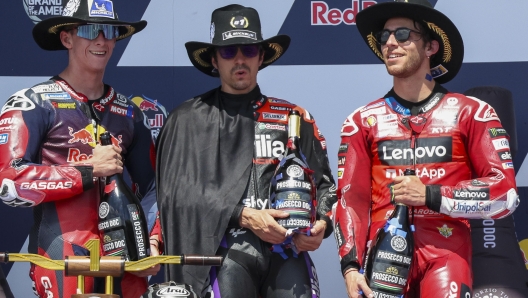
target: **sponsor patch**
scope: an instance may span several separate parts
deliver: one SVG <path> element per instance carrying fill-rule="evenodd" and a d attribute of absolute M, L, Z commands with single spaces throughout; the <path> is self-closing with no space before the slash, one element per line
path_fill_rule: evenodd
<path fill-rule="evenodd" d="M 6 144 L 8 141 L 9 137 L 9 133 L 3 133 L 1 134 L 0 135 L 0 145 Z"/>
<path fill-rule="evenodd" d="M 488 186 L 490 185 L 486 183 L 476 179 L 472 180 L 471 184 L 474 186 Z"/>
<path fill-rule="evenodd" d="M 338 159 L 338 166 L 342 166 L 345 165 L 346 159 L 346 157 L 344 156 L 339 156 Z"/>
<path fill-rule="evenodd" d="M 345 169 L 344 171 L 344 168 L 338 168 L 338 173 L 337 171 L 338 179 L 341 179 L 343 177 Z"/>
<path fill-rule="evenodd" d="M 382 102 L 373 103 L 375 104 L 368 105 L 362 108 L 361 108 L 360 112 L 363 112 L 370 109 L 382 106 L 385 106 L 385 102 L 381 101 Z"/>
<path fill-rule="evenodd" d="M 288 116 L 285 114 L 267 113 L 262 113 L 262 118 L 264 119 L 271 120 L 275 120 L 286 121 Z"/>
<path fill-rule="evenodd" d="M 468 97 L 475 100 L 480 105 L 474 115 L 474 119 L 477 121 L 482 122 L 496 121 L 500 121 L 500 120 L 494 109 L 488 104 L 485 102 L 477 98 L 473 97 Z"/>
<path fill-rule="evenodd" d="M 498 150 L 509 149 L 509 141 L 505 138 L 501 138 L 499 139 L 493 139 L 492 142 L 494 146 L 495 149 Z"/>
<path fill-rule="evenodd" d="M 289 111 L 293 109 L 291 107 L 277 106 L 270 106 L 270 109 L 272 110 L 285 111 Z"/>
<path fill-rule="evenodd" d="M 374 108 L 370 109 L 363 112 L 361 112 L 361 118 L 365 118 L 371 115 L 385 114 L 386 112 L 386 107 L 384 106 L 380 106 L 382 107 Z"/>
<path fill-rule="evenodd" d="M 245 38 L 250 39 L 257 40 L 257 35 L 255 32 L 247 30 L 232 30 L 230 31 L 229 31 L 222 33 L 222 37 L 224 41 L 227 40 L 234 38 Z"/>
<path fill-rule="evenodd" d="M 238 29 L 244 29 L 248 27 L 249 26 L 249 22 L 247 18 L 243 16 L 235 16 L 231 18 L 230 24 L 233 28 Z"/>
<path fill-rule="evenodd" d="M 451 97 L 446 100 L 448 105 L 450 106 L 454 106 L 458 104 L 458 99 L 455 97 Z"/>
<path fill-rule="evenodd" d="M 437 78 L 447 73 L 448 71 L 444 66 L 440 64 L 441 65 L 439 65 L 435 67 L 430 69 L 431 71 L 431 75 L 434 77 L 432 78 Z"/>
<path fill-rule="evenodd" d="M 31 88 L 35 93 L 45 93 L 58 92 L 63 91 L 61 87 L 59 85 L 55 84 L 49 84 L 47 85 L 41 85 L 35 86 Z"/>
<path fill-rule="evenodd" d="M 438 228 L 440 234 L 446 238 L 452 236 L 452 232 L 453 228 L 449 228 L 445 223 L 442 227 L 437 227 L 437 230 Z"/>
<path fill-rule="evenodd" d="M 93 0 L 91 7 L 89 9 L 89 16 L 92 17 L 102 17 L 114 19 L 114 13 L 113 2 L 110 0 Z M 89 6 L 89 2 L 88 0 L 88 4 Z"/>
<path fill-rule="evenodd" d="M 470 189 L 464 189 L 454 190 L 453 195 L 454 193 L 454 199 L 461 200 L 489 200 L 490 196 L 489 195 L 489 189 L 487 188 L 481 188 L 476 190 Z"/>
<path fill-rule="evenodd" d="M 348 148 L 349 144 L 347 143 L 341 143 L 339 147 L 338 155 L 339 154 L 346 153 L 348 152 Z"/>
<path fill-rule="evenodd" d="M 513 169 L 514 167 L 513 162 L 507 162 L 502 164 L 504 169 Z"/>
<path fill-rule="evenodd" d="M 379 158 L 382 164 L 391 166 L 398 165 L 411 165 L 414 158 L 414 154 L 416 154 L 416 164 L 435 163 L 439 163 L 452 161 L 452 137 L 440 137 L 436 138 L 417 138 L 417 147 L 413 150 L 410 146 L 410 140 L 389 140 L 378 143 L 378 152 Z"/>
<path fill-rule="evenodd" d="M 367 120 L 367 124 L 371 127 L 375 126 L 377 122 L 376 117 L 371 115 L 372 116 L 367 117 L 366 122 Z"/>
<path fill-rule="evenodd" d="M 338 248 L 342 247 L 344 244 L 344 236 L 341 229 L 340 224 L 341 223 L 337 223 L 335 226 L 335 232 L 334 234 L 336 242 L 338 246 Z"/>
<path fill-rule="evenodd" d="M 501 127 L 496 127 L 498 128 L 491 128 L 488 130 L 491 137 L 494 138 L 498 137 L 509 136 L 505 129 Z"/>
<path fill-rule="evenodd" d="M 512 155 L 510 151 L 503 151 L 501 152 L 497 152 L 500 160 L 503 161 L 512 160 Z"/>
<path fill-rule="evenodd" d="M 68 93 L 64 92 L 62 93 L 45 93 L 41 94 L 41 98 L 44 100 L 66 100 L 71 99 L 71 95 Z"/>
<path fill-rule="evenodd" d="M 291 103 L 287 101 L 282 99 L 272 98 L 268 98 L 268 102 L 272 103 L 276 103 L 291 104 Z"/>
<path fill-rule="evenodd" d="M 62 103 L 52 102 L 52 104 L 55 108 L 62 109 L 76 109 L 76 104 L 74 103 Z"/>

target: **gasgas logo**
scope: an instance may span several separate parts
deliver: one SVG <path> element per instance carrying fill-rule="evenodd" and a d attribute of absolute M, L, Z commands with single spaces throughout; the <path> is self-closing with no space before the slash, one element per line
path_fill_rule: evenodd
<path fill-rule="evenodd" d="M 330 8 L 326 1 L 311 1 L 311 25 L 339 25 L 343 23 L 347 25 L 356 25 L 356 15 L 362 10 L 377 3 L 377 1 L 357 0 L 351 0 L 351 7 L 342 10 L 338 8 Z"/>

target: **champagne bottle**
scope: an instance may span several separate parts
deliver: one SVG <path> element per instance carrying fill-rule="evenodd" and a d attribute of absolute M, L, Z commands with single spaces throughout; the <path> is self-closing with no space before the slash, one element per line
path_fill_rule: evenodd
<path fill-rule="evenodd" d="M 150 246 L 148 241 L 148 237 L 146 221 L 139 200 L 129 187 L 123 178 L 122 174 L 116 173 L 106 178 L 106 183 L 99 207 L 99 222 L 98 227 L 102 238 L 104 255 L 109 256 L 124 256 L 127 261 L 136 261 L 144 258 L 150 255 Z M 107 132 L 103 132 L 100 137 L 102 145 L 111 145 L 111 135 Z"/>
<path fill-rule="evenodd" d="M 414 247 L 414 241 L 413 234 L 414 228 L 409 222 L 408 206 L 401 204 L 396 204 L 395 209 L 383 228 L 379 230 L 367 254 L 364 273 L 369 286 L 375 293 L 375 297 L 382 297 L 399 298 L 404 296 L 402 294 L 405 289 L 411 266 Z M 415 170 L 406 169 L 403 175 L 415 175 Z"/>
<path fill-rule="evenodd" d="M 292 110 L 289 115 L 288 130 L 289 137 L 286 149 L 275 171 L 271 182 L 270 193 L 270 199 L 273 208 L 287 212 L 291 215 L 287 218 L 277 220 L 280 225 L 287 229 L 297 229 L 302 233 L 307 233 L 315 220 L 315 209 L 316 205 L 315 196 L 316 189 L 313 177 L 313 171 L 309 169 L 305 156 L 302 153 L 299 142 L 300 136 L 300 115 L 298 111 Z"/>

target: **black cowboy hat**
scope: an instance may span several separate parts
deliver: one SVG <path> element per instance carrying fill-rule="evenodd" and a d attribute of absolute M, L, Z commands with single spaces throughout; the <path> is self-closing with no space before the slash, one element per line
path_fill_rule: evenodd
<path fill-rule="evenodd" d="M 443 84 L 454 78 L 462 65 L 464 53 L 464 47 L 462 38 L 458 30 L 452 21 L 442 13 L 434 9 L 432 5 L 426 0 L 396 0 L 392 2 L 378 3 L 367 8 L 357 14 L 356 23 L 358 29 L 362 37 L 379 59 L 384 60 L 380 51 L 380 46 L 375 36 L 379 31 L 383 30 L 385 23 L 388 19 L 395 17 L 405 17 L 420 22 L 426 29 L 430 31 L 432 37 L 439 42 L 440 46 L 438 52 L 430 58 L 431 73 L 436 82 Z"/>
<path fill-rule="evenodd" d="M 234 4 L 219 8 L 213 11 L 211 19 L 211 43 L 198 42 L 194 41 L 188 42 L 185 45 L 189 57 L 193 65 L 202 72 L 213 77 L 218 77 L 218 73 L 214 68 L 211 62 L 211 48 L 218 46 L 234 45 L 257 44 L 262 44 L 264 52 L 264 57 L 263 62 L 259 69 L 263 69 L 277 60 L 285 53 L 290 43 L 290 37 L 286 35 L 280 35 L 264 40 L 262 36 L 260 19 L 257 11 L 250 7 Z"/>
<path fill-rule="evenodd" d="M 147 22 L 143 20 L 136 22 L 128 22 L 119 20 L 114 8 L 112 0 L 69 0 L 63 10 L 62 16 L 49 18 L 39 22 L 34 27 L 32 32 L 34 40 L 42 49 L 49 50 L 66 50 L 60 39 L 60 33 L 64 28 L 76 25 L 92 23 L 95 24 L 106 24 L 118 26 L 120 35 L 115 39 L 118 40 L 128 37 L 143 30 L 146 26 Z"/>

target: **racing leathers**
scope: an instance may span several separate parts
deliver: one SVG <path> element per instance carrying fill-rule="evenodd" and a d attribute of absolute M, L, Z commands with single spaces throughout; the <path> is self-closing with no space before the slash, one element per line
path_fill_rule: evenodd
<path fill-rule="evenodd" d="M 405 297 L 467 297 L 472 285 L 470 232 L 467 218 L 502 218 L 512 213 L 518 205 L 515 177 L 507 134 L 492 107 L 479 99 L 449 92 L 437 84 L 429 97 L 416 105 L 399 98 L 392 89 L 386 96 L 358 109 L 348 116 L 342 127 L 341 134 L 342 139 L 338 154 L 338 200 L 334 217 L 335 233 L 343 273 L 350 268 L 358 269 L 364 266 L 367 247 L 395 208 L 390 202 L 390 188 L 394 177 L 403 175 L 404 170 L 415 166 L 416 174 L 426 186 L 426 206 L 410 208 L 410 219 L 416 227 L 413 261 Z M 423 125 L 421 133 L 411 128 L 414 124 Z"/>
<path fill-rule="evenodd" d="M 114 145 L 121 147 L 124 163 L 134 183 L 136 196 L 155 196 L 154 169 L 149 157 L 153 150 L 152 141 L 148 125 L 140 109 L 124 96 L 115 92 L 112 87 L 105 85 L 104 94 L 99 100 L 89 100 L 82 94 L 78 93 L 65 81 L 59 77 L 53 77 L 48 81 L 17 92 L 8 99 L 2 109 L 0 117 L 0 174 L 1 188 L 0 199 L 11 207 L 33 207 L 34 224 L 30 233 L 28 251 L 48 258 L 61 260 L 68 256 L 89 254 L 85 245 L 89 239 L 99 239 L 98 220 L 98 209 L 102 184 L 93 175 L 93 168 L 90 163 L 90 157 L 101 133 L 109 131 Z M 64 271 L 53 271 L 32 265 L 30 273 L 36 294 L 40 297 L 69 297 L 77 292 L 77 277 L 65 277 Z M 138 297 L 147 289 L 146 279 L 126 273 L 121 282 L 122 293 L 124 297 Z M 85 292 L 94 291 L 94 279 L 86 277 Z"/>
<path fill-rule="evenodd" d="M 327 228 L 325 232 L 325 239 L 332 233 L 332 225 L 330 219 L 331 207 L 336 200 L 334 182 L 328 162 L 325 139 L 318 129 L 313 118 L 308 111 L 285 100 L 263 96 L 254 92 L 244 96 L 248 99 L 258 95 L 255 105 L 255 133 L 253 159 L 253 165 L 246 190 L 240 203 L 236 206 L 218 252 L 225 258 L 222 266 L 217 269 L 213 267 L 211 271 L 211 289 L 215 297 L 296 297 L 313 298 L 320 297 L 318 280 L 315 268 L 308 253 L 303 251 L 298 257 L 288 248 L 283 256 L 272 251 L 271 244 L 264 242 L 249 229 L 239 227 L 239 219 L 243 208 L 266 209 L 270 208 L 270 182 L 288 141 L 288 115 L 290 110 L 295 109 L 302 115 L 300 134 L 300 147 L 307 160 L 309 167 L 313 170 L 317 189 L 317 218 L 327 221 Z M 234 97 L 226 94 L 225 97 Z"/>

